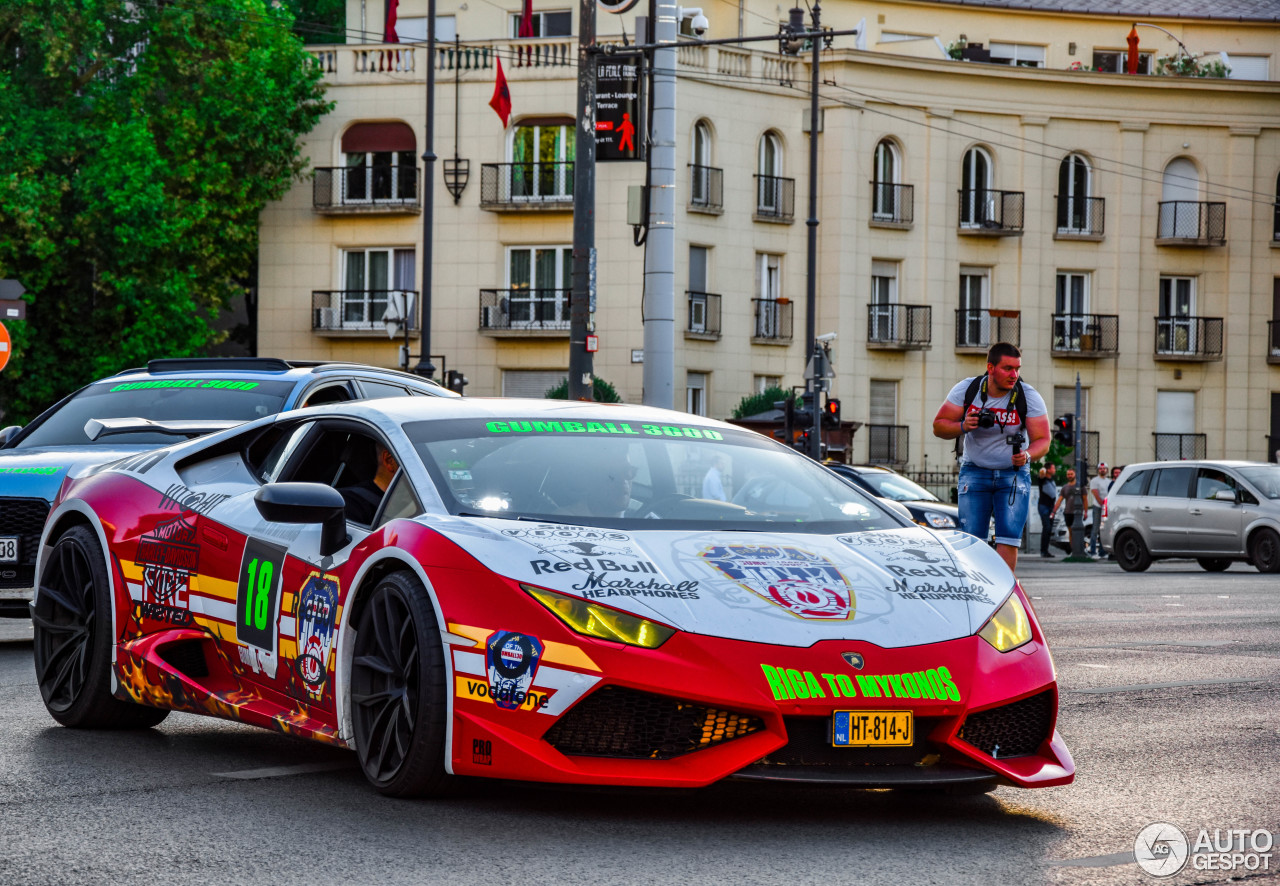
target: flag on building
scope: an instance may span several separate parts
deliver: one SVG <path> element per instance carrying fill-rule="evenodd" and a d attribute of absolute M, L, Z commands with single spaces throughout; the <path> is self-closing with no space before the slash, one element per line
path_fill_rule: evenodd
<path fill-rule="evenodd" d="M 496 78 L 494 92 L 489 104 L 501 119 L 504 129 L 507 125 L 512 108 L 511 97 L 506 79 L 502 68 L 501 59 L 497 57 Z"/>
<path fill-rule="evenodd" d="M 397 17 L 397 12 L 399 0 L 386 0 L 386 10 L 384 30 L 384 43 L 398 43 L 399 41 L 396 29 Z"/>
<path fill-rule="evenodd" d="M 534 38 L 532 0 L 523 0 L 521 18 L 518 33 L 518 38 Z"/>

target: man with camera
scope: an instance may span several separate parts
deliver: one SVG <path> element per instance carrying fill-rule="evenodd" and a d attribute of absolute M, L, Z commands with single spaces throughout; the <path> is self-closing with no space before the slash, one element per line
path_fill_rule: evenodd
<path fill-rule="evenodd" d="M 1028 514 L 1031 488 L 1029 462 L 1045 457 L 1051 443 L 1048 414 L 1042 397 L 1030 386 L 1020 382 L 1021 355 L 1019 349 L 1009 342 L 995 343 L 988 352 L 986 374 L 965 379 L 954 386 L 934 418 L 933 429 L 936 437 L 956 440 L 960 463 L 958 502 L 962 529 L 985 540 L 990 522 L 994 516 L 996 550 L 1012 570 L 1016 567 L 1017 555 Z"/>

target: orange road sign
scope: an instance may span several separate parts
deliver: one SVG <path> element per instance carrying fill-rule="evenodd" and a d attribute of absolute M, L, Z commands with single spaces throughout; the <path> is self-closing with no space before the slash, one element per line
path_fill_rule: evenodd
<path fill-rule="evenodd" d="M 10 345 L 11 342 L 9 332 L 2 322 L 0 322 L 0 370 L 2 370 L 9 360 L 11 350 Z"/>

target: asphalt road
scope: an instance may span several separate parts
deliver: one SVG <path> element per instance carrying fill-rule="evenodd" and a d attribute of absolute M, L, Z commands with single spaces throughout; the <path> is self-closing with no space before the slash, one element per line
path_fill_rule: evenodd
<path fill-rule="evenodd" d="M 1020 573 L 1053 648 L 1063 692 L 1059 727 L 1079 767 L 1075 785 L 1036 791 L 1002 788 L 989 795 L 965 798 L 828 789 L 792 789 L 732 783 L 682 794 L 556 790 L 516 784 L 477 784 L 458 798 L 431 802 L 386 800 L 366 786 L 352 755 L 242 726 L 177 713 L 146 733 L 81 733 L 56 726 L 44 710 L 34 681 L 29 622 L 0 621 L 0 884 L 331 884 L 458 883 L 475 884 L 845 884 L 1194 883 L 1279 880 L 1280 845 L 1270 854 L 1268 871 L 1195 871 L 1190 867 L 1163 881 L 1143 873 L 1133 859 L 1134 840 L 1145 825 L 1162 821 L 1177 825 L 1195 841 L 1199 828 L 1280 831 L 1280 582 L 1242 565 L 1210 576 L 1191 562 L 1158 564 L 1145 574 L 1127 575 L 1111 564 L 1068 564 L 1027 559 Z"/>

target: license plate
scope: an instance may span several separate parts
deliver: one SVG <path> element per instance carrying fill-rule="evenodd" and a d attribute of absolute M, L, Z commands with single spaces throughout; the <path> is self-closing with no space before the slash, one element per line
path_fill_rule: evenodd
<path fill-rule="evenodd" d="M 833 713 L 832 745 L 839 747 L 911 746 L 913 742 L 913 715 L 911 711 L 837 711 Z"/>
<path fill-rule="evenodd" d="M 17 562 L 19 559 L 19 537 L 0 537 L 0 562 Z"/>

